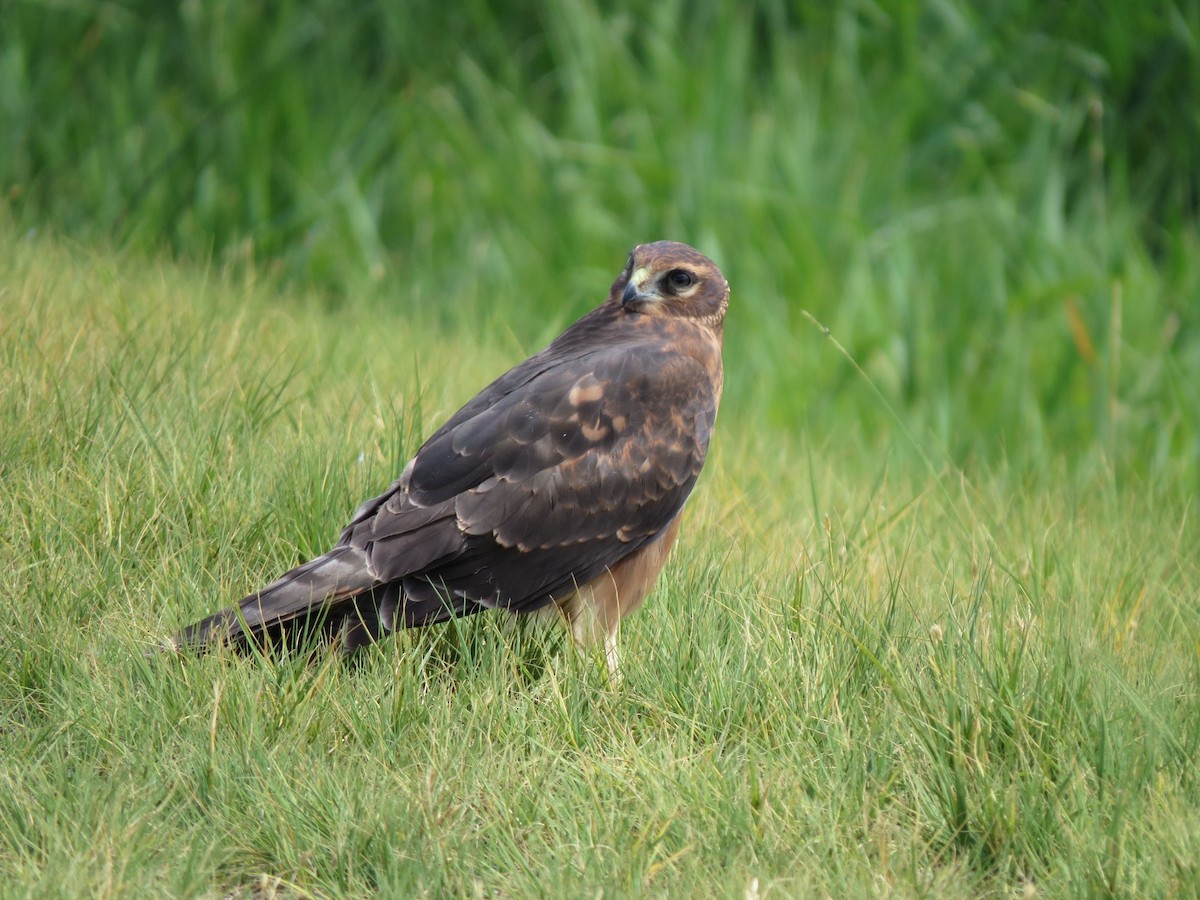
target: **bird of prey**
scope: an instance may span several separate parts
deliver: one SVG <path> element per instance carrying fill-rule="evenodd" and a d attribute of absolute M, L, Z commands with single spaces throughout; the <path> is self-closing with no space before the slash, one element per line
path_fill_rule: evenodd
<path fill-rule="evenodd" d="M 603 646 L 609 671 L 617 675 L 617 631 L 620 620 L 640 605 L 664 564 L 679 529 L 680 514 L 705 461 L 722 391 L 722 333 L 729 300 L 729 286 L 714 262 L 686 244 L 662 241 L 636 246 L 604 302 L 568 328 L 546 348 L 503 374 L 467 403 L 426 441 L 387 491 L 361 505 L 332 550 L 292 570 L 233 606 L 185 628 L 171 640 L 175 648 L 197 648 L 219 643 L 269 643 L 294 631 L 319 631 L 350 651 L 398 629 L 425 625 L 494 608 L 521 614 L 556 609 L 579 645 Z"/>

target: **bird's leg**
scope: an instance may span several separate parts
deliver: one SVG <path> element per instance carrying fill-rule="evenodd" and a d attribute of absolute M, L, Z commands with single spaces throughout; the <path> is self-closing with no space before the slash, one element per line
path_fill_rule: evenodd
<path fill-rule="evenodd" d="M 620 683 L 619 658 L 618 653 L 619 615 L 616 610 L 597 602 L 597 584 L 608 587 L 604 580 L 582 588 L 571 596 L 556 604 L 555 609 L 565 625 L 573 643 L 582 654 L 589 655 L 602 648 L 609 682 L 614 685 Z"/>
<path fill-rule="evenodd" d="M 619 667 L 618 648 L 618 629 L 614 628 L 605 635 L 603 642 L 606 663 L 610 682 L 615 685 L 620 683 L 622 679 Z"/>

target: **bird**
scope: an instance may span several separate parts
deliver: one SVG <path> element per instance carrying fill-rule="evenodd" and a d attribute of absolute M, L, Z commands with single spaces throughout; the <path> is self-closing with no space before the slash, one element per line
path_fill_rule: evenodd
<path fill-rule="evenodd" d="M 602 653 L 610 676 L 619 676 L 617 641 L 620 622 L 642 604 L 662 569 L 679 532 L 681 513 L 706 460 L 723 389 L 723 329 L 731 291 L 716 263 L 685 243 L 659 241 L 635 246 L 604 301 L 573 324 L 545 348 L 501 375 L 463 406 L 426 440 L 387 490 L 360 505 L 332 548 L 228 607 L 182 629 L 167 642 L 175 650 L 206 649 L 222 644 L 267 646 L 296 633 L 317 633 L 350 652 L 395 632 L 497 608 L 513 614 L 557 614 L 578 646 Z"/>

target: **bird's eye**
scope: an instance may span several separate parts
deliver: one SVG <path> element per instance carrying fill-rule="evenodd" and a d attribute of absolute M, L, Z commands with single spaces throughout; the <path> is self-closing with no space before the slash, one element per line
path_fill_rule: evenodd
<path fill-rule="evenodd" d="M 668 287 L 675 292 L 680 292 L 692 286 L 696 281 L 695 275 L 685 270 L 679 269 L 669 271 L 665 279 Z"/>

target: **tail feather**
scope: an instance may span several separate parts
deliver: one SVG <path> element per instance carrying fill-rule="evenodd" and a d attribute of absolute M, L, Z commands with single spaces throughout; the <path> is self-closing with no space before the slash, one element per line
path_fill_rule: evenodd
<path fill-rule="evenodd" d="M 200 648 L 219 643 L 247 644 L 251 642 L 262 643 L 291 628 L 301 631 L 317 629 L 327 633 L 336 632 L 348 617 L 374 616 L 374 611 L 359 611 L 359 598 L 372 593 L 381 584 L 370 574 L 365 553 L 358 548 L 342 545 L 290 571 L 261 590 L 249 595 L 236 604 L 184 628 L 170 642 L 177 649 Z"/>

